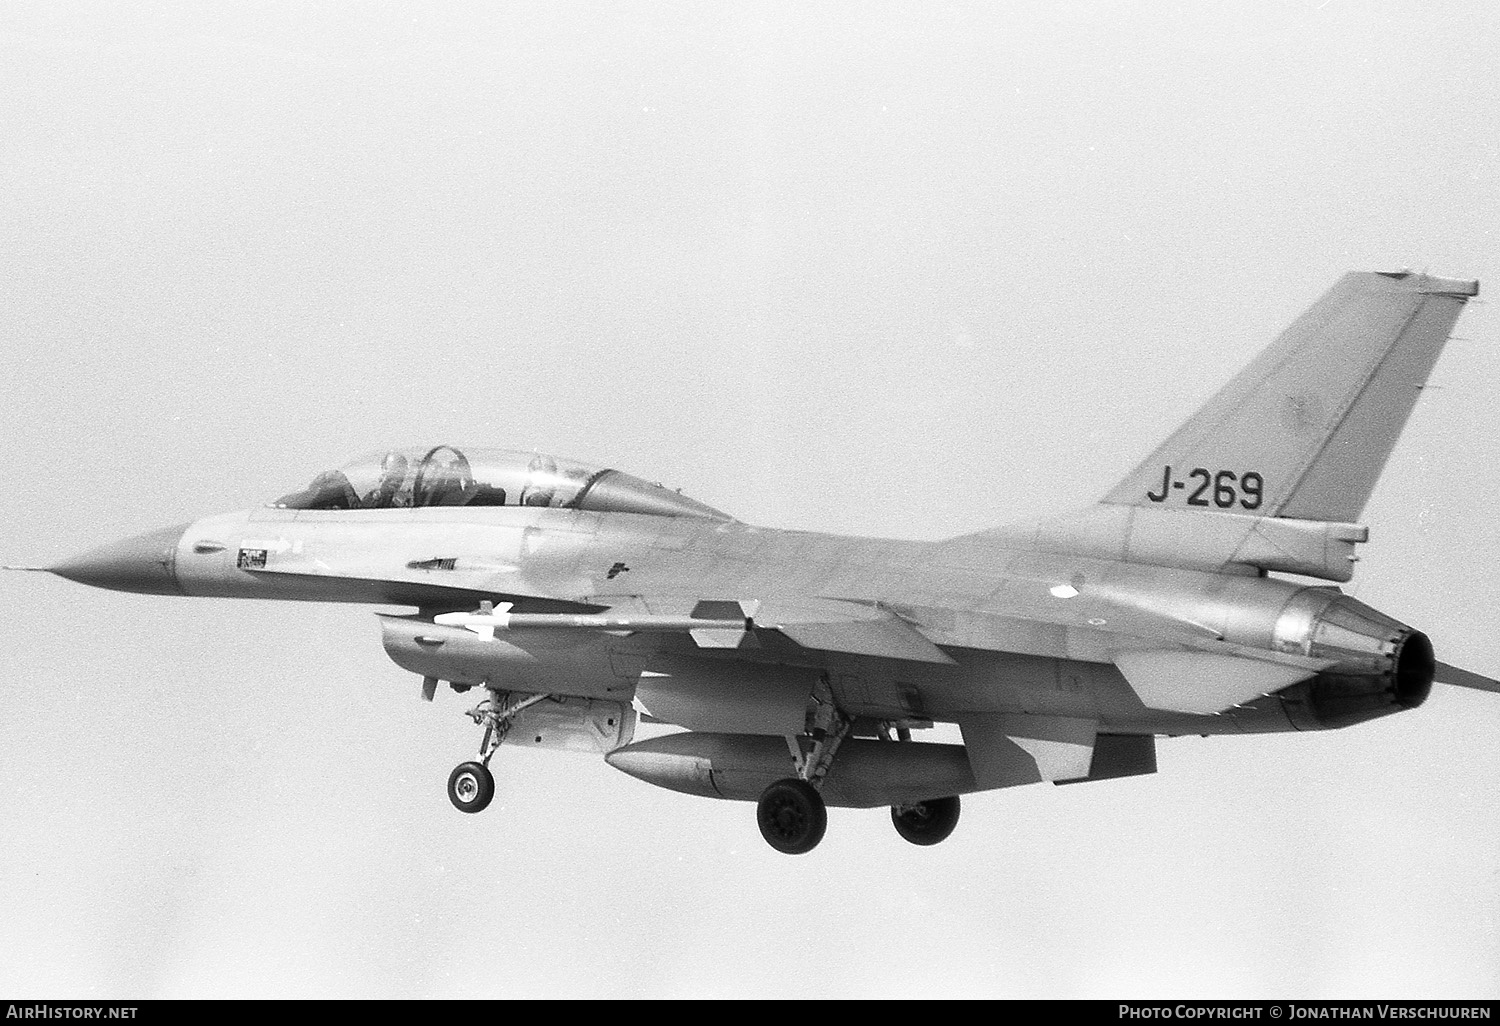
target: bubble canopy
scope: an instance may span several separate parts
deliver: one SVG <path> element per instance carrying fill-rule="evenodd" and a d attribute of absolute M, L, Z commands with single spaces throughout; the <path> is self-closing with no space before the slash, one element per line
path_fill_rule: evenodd
<path fill-rule="evenodd" d="M 661 486 L 615 470 L 533 452 L 441 445 L 428 448 L 391 449 L 363 456 L 338 469 L 322 472 L 303 490 L 286 495 L 267 505 L 297 510 L 349 510 L 497 506 L 558 508 L 730 520 L 729 515 Z"/>

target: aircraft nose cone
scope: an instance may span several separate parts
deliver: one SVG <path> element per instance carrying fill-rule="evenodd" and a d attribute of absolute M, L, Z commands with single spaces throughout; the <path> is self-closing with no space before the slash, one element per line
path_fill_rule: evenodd
<path fill-rule="evenodd" d="M 184 524 L 148 532 L 96 548 L 47 568 L 49 572 L 76 582 L 100 588 L 149 594 L 183 595 L 174 571 L 177 545 L 189 524 Z"/>

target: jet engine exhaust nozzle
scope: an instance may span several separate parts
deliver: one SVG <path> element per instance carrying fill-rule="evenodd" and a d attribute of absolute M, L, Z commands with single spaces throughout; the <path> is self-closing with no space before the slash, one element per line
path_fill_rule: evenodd
<path fill-rule="evenodd" d="M 1430 640 L 1423 632 L 1413 629 L 1401 644 L 1397 657 L 1395 692 L 1396 702 L 1402 709 L 1412 709 L 1421 706 L 1430 695 L 1435 678 L 1436 662 L 1434 650 Z"/>
<path fill-rule="evenodd" d="M 1341 727 L 1420 706 L 1430 694 L 1437 669 L 1431 640 L 1424 634 L 1356 600 L 1310 588 L 1287 607 L 1278 625 L 1277 639 L 1283 650 L 1335 662 L 1311 679 L 1279 692 L 1288 715 L 1301 730 Z"/>

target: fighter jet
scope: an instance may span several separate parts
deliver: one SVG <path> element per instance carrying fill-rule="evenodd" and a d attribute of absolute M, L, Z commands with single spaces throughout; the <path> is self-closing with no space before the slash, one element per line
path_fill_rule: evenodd
<path fill-rule="evenodd" d="M 476 755 L 450 774 L 447 797 L 460 812 L 480 813 L 495 794 L 490 760 L 503 743 L 594 753 L 629 776 L 694 796 L 755 802 L 760 833 L 778 852 L 806 854 L 824 837 L 828 807 L 888 807 L 897 833 L 916 845 L 938 844 L 956 827 L 962 794 L 1039 782 L 1095 782 L 1156 772 L 1157 737 L 1337 729 L 1421 706 L 1435 682 L 1499 692 L 1500 682 L 1438 662 L 1427 635 L 1342 593 L 1369 533 L 1359 517 L 1462 308 L 1479 284 L 1407 272 L 1349 273 L 1094 506 L 937 542 L 872 539 L 760 527 L 623 471 L 535 453 L 444 445 L 385 450 L 350 462 L 263 506 L 149 532 L 41 569 L 95 587 L 163 595 L 389 604 L 408 611 L 378 613 L 385 651 L 433 699 L 440 684 L 483 698 L 466 713 L 483 732 Z M 920 739 L 937 723 L 956 724 L 962 745 Z M 639 721 L 682 729 L 635 741 Z"/>

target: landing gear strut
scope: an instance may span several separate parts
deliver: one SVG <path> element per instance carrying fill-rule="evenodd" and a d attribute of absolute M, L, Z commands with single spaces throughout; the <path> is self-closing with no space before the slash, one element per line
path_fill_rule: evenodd
<path fill-rule="evenodd" d="M 486 727 L 476 761 L 461 763 L 450 775 L 447 787 L 450 802 L 460 811 L 471 814 L 483 811 L 493 799 L 496 784 L 487 764 L 507 735 L 517 714 L 529 707 L 547 699 L 548 695 L 529 695 L 511 702 L 512 696 L 495 688 L 487 688 L 487 698 L 466 713 L 474 723 Z"/>
<path fill-rule="evenodd" d="M 787 741 L 797 776 L 777 780 L 767 787 L 757 801 L 757 821 L 763 837 L 775 849 L 786 854 L 803 854 L 812 850 L 823 838 L 827 825 L 826 806 L 818 790 L 844 737 L 848 734 L 852 721 L 835 706 L 825 677 L 814 687 L 810 737 L 788 737 Z"/>

